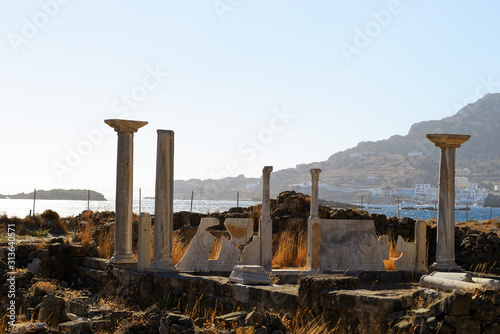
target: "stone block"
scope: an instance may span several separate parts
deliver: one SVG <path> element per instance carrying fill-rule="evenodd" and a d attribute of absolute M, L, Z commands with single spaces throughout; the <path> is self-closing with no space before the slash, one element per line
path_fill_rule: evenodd
<path fill-rule="evenodd" d="M 241 261 L 238 263 L 241 265 L 260 265 L 261 263 L 261 237 L 255 236 L 254 236 L 252 241 L 246 246 L 242 252 L 241 257 Z"/>
<path fill-rule="evenodd" d="M 445 314 L 451 316 L 468 316 L 471 308 L 471 297 L 467 295 L 454 294 L 447 297 L 441 301 L 439 308 L 440 311 Z"/>
<path fill-rule="evenodd" d="M 389 240 L 388 236 L 382 236 L 378 238 L 375 233 L 375 228 L 373 220 L 343 220 L 321 219 L 321 270 L 385 270 L 383 260 L 389 260 Z"/>
<path fill-rule="evenodd" d="M 40 274 L 42 270 L 42 260 L 38 259 L 39 258 L 34 258 L 32 262 L 27 265 L 27 269 L 32 273 L 36 275 L 36 274 Z"/>
<path fill-rule="evenodd" d="M 208 263 L 207 268 L 211 271 L 232 271 L 240 256 L 241 252 L 234 244 L 225 238 L 221 238 L 221 247 L 218 258 L 214 260 L 208 260 L 207 263 Z"/>
<path fill-rule="evenodd" d="M 179 271 L 204 271 L 208 270 L 208 259 L 212 245 L 215 240 L 215 237 L 209 233 L 206 229 L 212 226 L 219 225 L 219 220 L 216 218 L 202 218 L 197 231 L 183 257 L 176 266 Z"/>
<path fill-rule="evenodd" d="M 404 241 L 402 237 L 398 236 L 396 248 L 398 252 L 402 252 L 399 258 L 395 259 L 394 263 L 396 270 L 413 271 L 416 269 L 417 250 L 417 246 L 415 243 L 409 242 Z"/>
<path fill-rule="evenodd" d="M 58 329 L 61 333 L 69 333 L 73 334 L 90 332 L 91 330 L 91 323 L 92 322 L 81 319 L 77 319 L 79 320 L 70 321 L 62 323 L 59 324 Z"/>
<path fill-rule="evenodd" d="M 228 281 L 235 283 L 252 285 L 257 284 L 255 285 L 262 284 L 270 284 L 270 280 L 269 275 L 262 266 L 258 265 L 235 265 L 231 274 Z"/>
<path fill-rule="evenodd" d="M 49 293 L 43 297 L 40 307 L 38 319 L 39 321 L 47 323 L 52 327 L 58 324 L 65 319 L 65 301 L 62 297 L 58 297 L 51 293 Z"/>
<path fill-rule="evenodd" d="M 237 246 L 244 245 L 249 241 L 253 234 L 253 218 L 226 218 L 224 225 L 230 234 L 232 243 Z"/>

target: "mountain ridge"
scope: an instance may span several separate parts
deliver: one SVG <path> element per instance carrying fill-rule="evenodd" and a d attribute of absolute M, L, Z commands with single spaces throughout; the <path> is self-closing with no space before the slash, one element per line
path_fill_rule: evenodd
<path fill-rule="evenodd" d="M 377 141 L 364 141 L 351 148 L 332 154 L 326 161 L 299 164 L 294 168 L 289 168 L 273 172 L 271 176 L 271 187 L 273 193 L 282 190 L 297 188 L 297 184 L 310 180 L 310 168 L 321 168 L 320 181 L 334 188 L 349 189 L 357 196 L 356 189 L 377 188 L 385 189 L 410 188 L 419 183 L 428 183 L 436 187 L 438 182 L 439 162 L 439 149 L 427 139 L 426 134 L 439 133 L 470 134 L 471 138 L 458 149 L 456 154 L 457 168 L 470 168 L 469 180 L 492 188 L 492 183 L 500 184 L 500 122 L 500 93 L 491 93 L 478 100 L 463 107 L 454 115 L 438 120 L 428 120 L 414 123 L 406 135 L 392 135 L 385 139 Z M 241 175 L 235 178 L 228 178 L 221 180 L 203 180 L 199 185 L 219 182 L 223 184 L 224 191 L 247 191 L 243 186 L 246 178 Z M 332 196 L 324 193 L 324 198 L 338 200 L 342 198 Z M 254 195 L 259 193 L 261 189 L 257 187 L 253 191 Z M 248 182 L 255 182 L 256 178 L 249 178 Z M 196 185 L 190 181 L 191 186 Z"/>

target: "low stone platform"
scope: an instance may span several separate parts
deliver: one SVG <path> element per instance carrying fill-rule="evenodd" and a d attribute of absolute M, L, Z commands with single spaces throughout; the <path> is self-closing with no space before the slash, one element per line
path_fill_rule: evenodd
<path fill-rule="evenodd" d="M 211 310 L 221 315 L 238 310 L 256 310 L 262 312 L 272 310 L 293 318 L 302 313 L 307 312 L 307 316 L 320 317 L 331 324 L 336 324 L 345 328 L 356 328 L 361 331 L 368 331 L 374 333 L 385 333 L 388 328 L 386 317 L 392 313 L 412 308 L 413 300 L 412 296 L 418 287 L 412 283 L 398 285 L 392 282 L 403 275 L 410 283 L 416 276 L 394 272 L 358 272 L 356 277 L 352 271 L 350 275 L 336 274 L 311 274 L 304 271 L 272 271 L 282 281 L 294 281 L 299 284 L 247 285 L 229 282 L 228 277 L 214 276 L 206 276 L 201 273 L 194 275 L 186 273 L 161 273 L 141 272 L 113 266 L 108 261 L 95 258 L 85 258 L 79 270 L 82 285 L 93 287 L 97 291 L 106 291 L 110 296 L 119 295 L 126 299 L 134 300 L 140 307 L 146 307 L 156 302 L 170 302 L 180 303 L 181 308 Z M 363 288 L 370 278 L 371 288 Z M 386 281 L 378 282 L 378 278 Z"/>

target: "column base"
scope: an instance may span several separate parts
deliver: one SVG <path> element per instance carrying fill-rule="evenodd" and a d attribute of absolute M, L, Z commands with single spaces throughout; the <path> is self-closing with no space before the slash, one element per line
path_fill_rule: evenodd
<path fill-rule="evenodd" d="M 172 261 L 165 260 L 161 261 L 157 261 L 153 260 L 151 264 L 147 269 L 147 271 L 156 272 L 178 272 L 178 269 L 174 266 Z"/>
<path fill-rule="evenodd" d="M 433 271 L 452 272 L 459 272 L 463 271 L 456 263 L 452 262 L 443 262 L 437 263 L 439 262 L 435 262 L 429 267 L 429 271 Z"/>
<path fill-rule="evenodd" d="M 110 259 L 110 263 L 113 264 L 137 264 L 137 260 L 133 254 L 117 254 L 115 253 Z"/>

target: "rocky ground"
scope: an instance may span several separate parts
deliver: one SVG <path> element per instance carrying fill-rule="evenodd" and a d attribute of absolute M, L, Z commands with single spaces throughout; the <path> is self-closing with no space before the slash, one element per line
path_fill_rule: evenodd
<path fill-rule="evenodd" d="M 251 311 L 238 311 L 218 316 L 214 313 L 196 317 L 188 312 L 182 312 L 178 307 L 157 302 L 144 309 L 137 305 L 130 302 L 126 302 L 118 297 L 111 299 L 105 297 L 101 294 L 90 291 L 84 288 L 76 289 L 63 282 L 53 279 L 47 279 L 40 276 L 35 277 L 32 273 L 26 270 L 19 270 L 17 278 L 17 296 L 16 300 L 24 311 L 17 318 L 17 324 L 10 333 L 125 333 L 129 334 L 170 333 L 270 333 L 276 334 L 289 332 L 289 328 L 281 320 L 288 321 L 276 314 Z"/>

